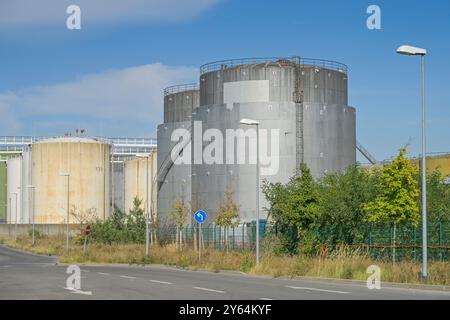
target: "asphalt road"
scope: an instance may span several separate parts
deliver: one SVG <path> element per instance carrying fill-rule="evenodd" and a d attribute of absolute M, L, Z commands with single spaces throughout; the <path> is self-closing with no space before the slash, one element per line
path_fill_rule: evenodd
<path fill-rule="evenodd" d="M 362 283 L 341 283 L 311 280 L 276 279 L 268 277 L 260 277 L 234 273 L 220 273 L 180 270 L 175 268 L 155 266 L 146 267 L 117 265 L 81 266 L 81 288 L 77 291 L 66 289 L 66 280 L 71 275 L 66 273 L 67 266 L 57 265 L 54 258 L 29 254 L 0 245 L 0 299 L 145 299 L 230 300 L 313 299 L 443 299 L 450 300 L 450 291 L 425 290 L 383 287 L 378 290 L 370 290 Z"/>

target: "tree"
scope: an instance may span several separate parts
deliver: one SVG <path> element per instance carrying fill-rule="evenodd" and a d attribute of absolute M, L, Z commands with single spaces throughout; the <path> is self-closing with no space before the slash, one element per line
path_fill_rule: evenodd
<path fill-rule="evenodd" d="M 240 207 L 234 200 L 234 192 L 228 190 L 224 194 L 223 198 L 219 205 L 218 211 L 214 221 L 216 225 L 220 226 L 225 228 L 225 248 L 228 249 L 228 230 L 230 227 L 234 228 L 238 226 L 240 222 L 240 218 L 238 212 L 239 214 Z"/>
<path fill-rule="evenodd" d="M 450 222 L 450 185 L 446 184 L 445 181 L 448 177 L 443 176 L 441 172 L 435 169 L 432 173 L 427 173 L 427 215 L 430 222 Z M 418 184 L 421 185 L 422 178 L 420 174 L 417 175 Z M 423 205 L 421 204 L 422 200 L 420 196 L 419 201 L 419 209 Z"/>
<path fill-rule="evenodd" d="M 72 205 L 72 206 L 69 212 L 70 214 L 73 218 L 79 225 L 79 232 L 80 240 L 83 239 L 85 230 L 85 226 L 89 223 L 94 222 L 97 217 L 97 209 L 93 207 L 88 209 L 84 211 L 79 210 L 79 209 L 76 205 Z"/>
<path fill-rule="evenodd" d="M 263 192 L 270 205 L 269 214 L 275 223 L 275 225 L 286 237 L 281 241 L 285 241 L 285 246 L 288 252 L 293 253 L 298 250 L 297 243 L 303 244 L 303 252 L 307 251 L 309 245 L 315 242 L 312 231 L 316 225 L 318 216 L 320 211 L 320 196 L 318 186 L 314 180 L 307 166 L 304 163 L 300 165 L 300 170 L 287 184 L 275 183 L 275 184 L 264 182 L 263 187 Z M 293 234 L 289 232 L 293 226 L 295 233 Z"/>
<path fill-rule="evenodd" d="M 379 189 L 380 193 L 374 200 L 367 203 L 363 206 L 364 210 L 368 213 L 366 220 L 370 222 L 389 222 L 394 224 L 393 248 L 393 261 L 395 264 L 395 253 L 397 225 L 407 223 L 418 224 L 420 217 L 417 204 L 419 193 L 418 185 L 416 179 L 417 171 L 416 167 L 412 165 L 410 160 L 405 156 L 408 152 L 406 148 L 401 148 L 397 157 L 390 163 L 382 168 L 379 184 Z"/>
<path fill-rule="evenodd" d="M 189 214 L 190 209 L 183 196 L 182 198 L 175 200 L 172 205 L 173 211 L 168 211 L 168 214 L 176 225 L 176 246 L 181 249 L 183 240 L 183 236 L 182 229 L 186 223 L 187 218 Z"/>
<path fill-rule="evenodd" d="M 334 244 L 339 243 L 354 244 L 364 243 L 367 231 L 363 224 L 366 213 L 363 209 L 363 205 L 368 202 L 374 200 L 378 193 L 377 185 L 379 177 L 378 170 L 370 170 L 362 168 L 358 165 L 353 165 L 348 167 L 345 171 L 326 174 L 319 182 L 319 188 L 321 196 L 320 214 L 318 224 L 318 234 L 323 242 Z"/>

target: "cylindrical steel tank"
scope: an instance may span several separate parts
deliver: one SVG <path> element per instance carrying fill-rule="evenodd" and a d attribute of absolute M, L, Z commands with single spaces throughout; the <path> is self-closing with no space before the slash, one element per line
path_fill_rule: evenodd
<path fill-rule="evenodd" d="M 193 109 L 199 106 L 199 89 L 197 84 L 184 84 L 169 87 L 164 90 L 164 123 L 170 123 L 177 122 L 190 121 L 192 115 Z"/>
<path fill-rule="evenodd" d="M 22 160 L 21 155 L 13 158 L 9 158 L 7 161 L 7 191 L 6 195 L 7 205 L 7 223 L 22 223 L 21 214 L 22 203 L 21 186 L 22 188 L 21 180 L 22 176 L 21 172 L 22 164 Z"/>
<path fill-rule="evenodd" d="M 111 174 L 110 178 L 111 192 L 111 208 L 116 208 L 125 211 L 125 205 L 124 201 L 125 197 L 124 169 L 125 163 L 122 159 L 113 155 L 111 163 Z"/>
<path fill-rule="evenodd" d="M 201 66 L 200 85 L 200 106 L 193 116 L 192 122 L 200 124 L 201 129 L 193 129 L 193 159 L 204 159 L 192 166 L 192 206 L 208 211 L 212 221 L 225 192 L 229 190 L 234 192 L 235 200 L 240 206 L 241 222 L 255 221 L 256 183 L 255 161 L 249 159 L 256 149 L 250 149 L 249 145 L 256 145 L 256 135 L 250 131 L 255 127 L 240 125 L 240 119 L 245 118 L 259 121 L 260 136 L 261 174 L 260 178 L 272 182 L 287 182 L 301 162 L 306 163 L 314 176 L 318 177 L 327 172 L 332 172 L 344 169 L 356 161 L 355 109 L 347 105 L 347 67 L 340 63 L 322 60 L 295 58 L 240 59 L 217 62 Z M 231 142 L 232 149 L 223 148 L 223 164 L 218 163 L 210 164 L 205 163 L 204 158 L 207 143 L 203 139 L 207 129 L 218 129 L 222 134 L 224 146 Z M 247 154 L 245 163 L 240 163 L 236 157 L 231 161 L 224 159 L 230 155 L 230 150 L 236 153 L 240 140 Z M 245 131 L 237 138 L 230 135 L 231 141 L 227 135 L 227 131 L 232 130 L 236 133 L 239 128 Z M 264 196 L 260 192 L 260 204 L 262 209 L 267 206 Z M 197 139 L 202 146 L 196 149 Z M 261 219 L 266 215 L 261 211 Z"/>
<path fill-rule="evenodd" d="M 190 135 L 192 123 L 192 117 L 199 105 L 200 97 L 199 89 L 198 85 L 190 84 L 170 87 L 164 90 L 164 123 L 158 126 L 157 132 L 158 150 L 158 159 L 157 163 L 158 171 L 157 191 L 158 195 L 158 207 L 157 211 L 163 221 L 165 220 L 167 211 L 173 211 L 174 202 L 183 201 L 189 208 L 191 200 L 191 166 L 189 163 L 183 164 L 172 164 L 171 159 L 171 153 L 172 149 L 178 142 L 171 139 L 172 133 L 178 129 L 184 129 L 188 135 Z M 190 152 L 190 143 L 182 153 L 186 152 Z"/>
<path fill-rule="evenodd" d="M 156 183 L 154 183 L 157 170 L 157 152 L 155 151 L 145 157 L 126 160 L 124 163 L 124 185 L 125 195 L 124 200 L 126 213 L 133 208 L 133 202 L 136 197 L 142 201 L 141 208 L 145 211 L 147 198 L 149 202 L 148 207 L 149 213 L 153 212 L 152 208 L 156 209 L 156 203 L 155 203 L 157 196 L 155 189 L 153 189 Z M 147 180 L 148 182 L 148 189 L 147 186 Z"/>
<path fill-rule="evenodd" d="M 6 161 L 0 161 L 0 223 L 4 223 L 6 222 L 7 214 L 7 203 L 8 199 L 7 192 L 7 172 Z"/>
<path fill-rule="evenodd" d="M 66 223 L 68 199 L 70 209 L 76 208 L 76 212 L 83 213 L 93 209 L 98 219 L 107 219 L 110 214 L 109 196 L 110 152 L 110 144 L 98 140 L 80 137 L 64 137 L 39 141 L 32 146 L 32 157 L 33 161 L 32 172 L 32 179 L 35 190 L 35 223 Z M 68 223 L 77 223 L 76 219 L 70 215 Z M 69 173 L 69 177 L 60 174 Z"/>

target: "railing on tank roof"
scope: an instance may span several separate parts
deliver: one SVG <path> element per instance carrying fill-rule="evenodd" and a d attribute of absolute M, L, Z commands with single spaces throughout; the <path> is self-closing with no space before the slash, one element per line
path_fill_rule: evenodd
<path fill-rule="evenodd" d="M 35 141 L 37 141 L 45 137 L 22 136 L 0 136 L 0 144 L 5 145 L 20 145 L 29 144 Z"/>
<path fill-rule="evenodd" d="M 213 62 L 205 64 L 200 67 L 200 74 L 202 75 L 209 72 L 230 68 L 247 65 L 258 64 L 262 64 L 277 63 L 281 66 L 298 65 L 308 65 L 320 68 L 324 68 L 346 73 L 348 72 L 348 67 L 344 64 L 336 61 L 328 60 L 307 58 L 295 57 L 268 57 L 264 58 L 250 58 L 234 59 L 218 61 Z"/>
<path fill-rule="evenodd" d="M 92 137 L 94 140 L 113 145 L 113 152 L 119 154 L 130 154 L 151 152 L 157 148 L 157 140 L 153 138 L 120 138 Z M 51 138 L 57 138 L 55 137 L 42 137 L 20 136 L 0 136 L 0 151 L 5 153 L 18 154 L 24 151 L 28 146 L 34 142 Z M 69 136 L 73 138 L 78 136 Z"/>
<path fill-rule="evenodd" d="M 110 138 L 96 137 L 96 139 L 106 141 L 114 145 L 115 146 L 147 146 L 151 147 L 156 146 L 157 142 L 156 139 L 152 138 L 118 138 L 120 137 L 114 138 Z"/>
<path fill-rule="evenodd" d="M 164 89 L 164 96 L 166 96 L 170 94 L 173 94 L 186 91 L 199 90 L 199 85 L 194 83 L 189 83 L 191 84 L 187 84 L 177 85 L 171 86 Z"/>

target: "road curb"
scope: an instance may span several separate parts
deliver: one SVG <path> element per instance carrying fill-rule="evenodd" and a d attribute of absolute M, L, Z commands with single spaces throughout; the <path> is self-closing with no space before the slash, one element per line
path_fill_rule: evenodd
<path fill-rule="evenodd" d="M 59 258 L 56 256 L 50 255 L 38 254 L 20 249 L 8 246 L 9 245 L 4 244 L 0 244 L 0 246 L 2 246 L 12 251 L 14 251 L 18 253 L 21 253 L 37 257 L 41 257 L 50 258 L 57 260 Z M 56 261 L 55 262 L 56 264 Z"/>
<path fill-rule="evenodd" d="M 431 285 L 411 283 L 386 282 L 385 282 L 381 282 L 381 287 L 395 288 L 402 289 L 416 289 L 438 291 L 446 291 L 450 292 L 450 286 L 440 285 Z M 353 284 L 361 285 L 366 286 L 366 280 L 346 279 L 331 278 L 319 277 L 314 277 L 296 276 L 294 277 L 284 276 L 282 277 L 278 277 L 278 279 L 293 280 L 291 279 L 303 280 L 320 281 L 332 283 Z"/>

